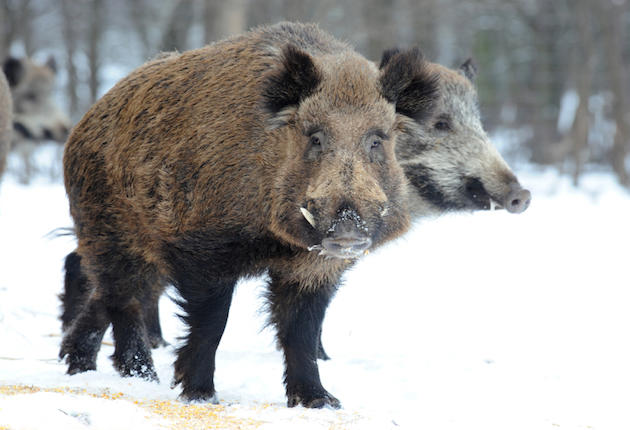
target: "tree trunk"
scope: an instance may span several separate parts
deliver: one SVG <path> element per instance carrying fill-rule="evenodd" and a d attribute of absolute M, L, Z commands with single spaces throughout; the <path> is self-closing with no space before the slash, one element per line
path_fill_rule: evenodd
<path fill-rule="evenodd" d="M 90 12 L 90 27 L 88 41 L 88 60 L 90 73 L 89 78 L 89 86 L 91 103 L 95 103 L 98 98 L 100 86 L 100 47 L 103 30 L 104 12 L 104 0 L 92 0 Z"/>
<path fill-rule="evenodd" d="M 168 24 L 164 32 L 160 49 L 162 51 L 171 51 L 175 50 L 179 51 L 183 51 L 187 49 L 188 37 L 189 28 L 192 26 L 194 13 L 193 8 L 194 5 L 192 1 L 188 0 L 178 0 L 173 10 Z"/>
<path fill-rule="evenodd" d="M 204 37 L 205 43 L 209 43 L 221 39 L 225 37 L 243 32 L 247 26 L 247 8 L 248 4 L 247 0 L 235 0 L 228 2 L 220 0 L 205 0 L 203 13 L 204 17 Z"/>
<path fill-rule="evenodd" d="M 20 20 L 19 18 L 20 31 L 24 46 L 25 52 L 28 57 L 32 57 L 35 51 L 35 47 L 33 42 L 34 38 L 34 34 L 32 22 L 33 20 L 33 14 L 32 5 L 30 0 L 22 0 L 20 4 Z"/>
<path fill-rule="evenodd" d="M 77 92 L 78 84 L 78 74 L 74 59 L 77 49 L 76 43 L 77 37 L 74 25 L 77 21 L 77 16 L 72 13 L 74 9 L 73 4 L 73 0 L 61 0 L 61 9 L 63 21 L 63 33 L 66 55 L 66 66 L 68 77 L 66 92 L 69 102 L 69 110 L 71 116 L 74 120 L 79 112 L 79 100 Z"/>
<path fill-rule="evenodd" d="M 627 85 L 626 80 L 628 75 L 623 60 L 623 46 L 622 42 L 624 39 L 622 18 L 627 9 L 627 3 L 619 3 L 614 1 L 606 0 L 600 6 L 602 10 L 604 40 L 607 64 L 606 69 L 613 96 L 613 114 L 616 124 L 616 128 L 613 145 L 611 152 L 611 163 L 614 171 L 620 183 L 624 186 L 630 188 L 630 173 L 626 164 L 626 160 L 630 151 L 630 132 Z"/>
<path fill-rule="evenodd" d="M 573 183 L 577 186 L 588 156 L 589 118 L 589 98 L 591 94 L 591 89 L 595 56 L 594 51 L 593 35 L 590 17 L 591 13 L 589 0 L 580 0 L 575 3 L 575 9 L 578 38 L 574 57 L 575 61 L 574 66 L 577 72 L 577 90 L 579 98 L 579 104 L 571 132 L 572 144 L 571 155 L 574 163 L 573 176 Z"/>

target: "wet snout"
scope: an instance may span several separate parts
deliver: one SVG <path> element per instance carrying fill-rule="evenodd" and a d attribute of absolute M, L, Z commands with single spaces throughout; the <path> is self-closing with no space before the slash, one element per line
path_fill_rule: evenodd
<path fill-rule="evenodd" d="M 525 211 L 529 206 L 531 201 L 531 195 L 530 191 L 522 188 L 518 182 L 514 182 L 510 184 L 510 191 L 507 195 L 503 204 L 507 211 L 511 213 L 521 213 Z"/>
<path fill-rule="evenodd" d="M 322 240 L 321 245 L 317 247 L 322 255 L 339 258 L 348 259 L 358 258 L 368 250 L 372 243 L 372 241 L 368 234 L 368 230 L 365 223 L 356 211 L 352 209 L 345 208 L 337 212 L 338 216 L 334 219 L 326 237 Z"/>

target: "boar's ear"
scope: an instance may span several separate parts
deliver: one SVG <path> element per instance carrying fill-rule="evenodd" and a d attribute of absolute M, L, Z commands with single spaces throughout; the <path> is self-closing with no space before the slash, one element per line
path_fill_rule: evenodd
<path fill-rule="evenodd" d="M 382 55 L 381 61 L 379 67 L 379 69 L 383 69 L 389 62 L 393 56 L 401 52 L 399 48 L 391 48 L 386 50 L 385 50 Z"/>
<path fill-rule="evenodd" d="M 418 48 L 395 52 L 390 55 L 386 52 L 382 61 L 383 66 L 380 80 L 382 95 L 390 102 L 394 104 L 397 112 L 421 122 L 433 113 L 438 94 L 438 75 L 429 71 L 426 62 Z"/>
<path fill-rule="evenodd" d="M 315 91 L 322 79 L 321 74 L 310 55 L 293 45 L 288 44 L 283 49 L 280 59 L 280 66 L 268 74 L 263 84 L 263 101 L 265 110 L 274 116 L 289 107 L 296 106 Z M 284 125 L 279 123 L 275 126 Z"/>
<path fill-rule="evenodd" d="M 472 58 L 469 58 L 459 67 L 458 72 L 463 75 L 472 82 L 474 81 L 477 75 L 477 66 Z"/>
<path fill-rule="evenodd" d="M 25 73 L 25 69 L 21 61 L 12 57 L 8 57 L 4 62 L 2 67 L 5 74 L 8 82 L 11 87 L 15 87 L 22 79 Z"/>

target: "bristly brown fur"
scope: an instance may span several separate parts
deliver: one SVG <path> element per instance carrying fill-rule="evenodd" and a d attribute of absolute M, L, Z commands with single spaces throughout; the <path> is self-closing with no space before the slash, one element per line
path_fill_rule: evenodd
<path fill-rule="evenodd" d="M 189 330 L 175 364 L 175 383 L 182 383 L 184 399 L 214 400 L 214 355 L 223 332 L 235 283 L 240 277 L 268 272 L 270 321 L 275 326 L 286 363 L 285 382 L 289 406 L 300 404 L 308 407 L 339 406 L 339 402 L 322 387 L 316 363 L 318 339 L 325 310 L 336 289 L 343 271 L 353 263 L 337 258 L 329 259 L 307 250 L 327 238 L 340 213 L 352 210 L 374 247 L 402 234 L 410 225 L 406 205 L 406 181 L 394 153 L 399 119 L 392 104 L 383 97 L 379 71 L 374 65 L 315 26 L 285 23 L 266 27 L 197 50 L 157 58 L 132 73 L 96 103 L 72 132 L 64 156 L 64 178 L 78 240 L 76 253 L 84 279 L 83 284 L 65 280 L 79 291 L 89 284 L 89 297 L 63 338 L 60 356 L 66 356 L 70 374 L 95 368 L 99 342 L 108 325 L 113 323 L 115 341 L 114 364 L 122 375 L 157 379 L 151 359 L 151 321 L 156 321 L 157 299 L 166 284 L 173 283 L 182 297 L 181 304 Z M 385 81 L 408 78 L 403 67 L 387 70 Z M 267 125 L 275 113 L 287 120 L 271 128 Z M 412 89 L 416 71 L 423 70 L 409 59 Z M 316 220 L 315 226 L 306 220 L 299 208 L 306 208 Z M 404 87 L 397 102 L 415 90 Z M 79 276 L 73 264 L 65 276 Z"/>

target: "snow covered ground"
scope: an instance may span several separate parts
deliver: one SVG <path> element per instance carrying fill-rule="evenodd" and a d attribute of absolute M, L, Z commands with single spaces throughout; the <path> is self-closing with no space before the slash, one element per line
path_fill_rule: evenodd
<path fill-rule="evenodd" d="M 282 379 L 283 364 L 270 329 L 261 330 L 266 316 L 259 314 L 263 282 L 259 278 L 239 284 L 223 341 L 218 351 L 216 381 L 222 406 L 197 409 L 196 422 L 188 428 L 328 429 L 333 428 L 362 429 L 630 429 L 630 284 L 629 279 L 630 195 L 617 187 L 610 176 L 590 174 L 578 190 L 556 174 L 529 170 L 518 175 L 534 196 L 530 209 L 520 216 L 503 212 L 451 215 L 417 224 L 407 236 L 367 256 L 347 276 L 326 317 L 323 341 L 332 361 L 320 362 L 323 385 L 343 402 L 343 410 L 286 409 Z M 8 176 L 0 186 L 0 387 L 0 429 L 122 429 L 183 428 L 158 407 L 195 408 L 177 403 L 178 389 L 171 390 L 173 346 L 153 351 L 160 384 L 119 377 L 110 364 L 111 344 L 102 345 L 97 371 L 67 377 L 65 365 L 56 360 L 60 340 L 59 305 L 63 258 L 74 246 L 73 238 L 48 235 L 54 228 L 71 226 L 63 185 L 44 179 L 24 187 Z M 184 331 L 171 301 L 165 296 L 160 303 L 166 340 L 175 346 Z"/>

